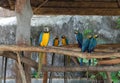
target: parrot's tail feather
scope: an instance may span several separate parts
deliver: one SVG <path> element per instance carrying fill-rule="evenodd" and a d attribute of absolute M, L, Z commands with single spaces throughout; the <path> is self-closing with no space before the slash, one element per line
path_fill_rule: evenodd
<path fill-rule="evenodd" d="M 67 61 L 68 65 L 70 65 L 71 59 L 70 58 L 72 57 L 68 56 L 67 57 Z"/>
<path fill-rule="evenodd" d="M 81 58 L 80 61 L 80 66 L 83 66 L 83 58 Z"/>
<path fill-rule="evenodd" d="M 38 70 L 37 77 L 38 79 L 41 71 L 42 65 L 42 61 L 43 53 L 39 53 L 39 57 L 38 66 Z"/>
<path fill-rule="evenodd" d="M 89 67 L 91 64 L 91 60 L 89 60 Z"/>

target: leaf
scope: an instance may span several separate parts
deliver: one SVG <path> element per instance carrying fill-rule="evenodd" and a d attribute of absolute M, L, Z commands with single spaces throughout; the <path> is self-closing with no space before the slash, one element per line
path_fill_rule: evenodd
<path fill-rule="evenodd" d="M 85 36 L 89 35 L 90 33 L 91 35 L 93 31 L 91 29 L 87 29 L 83 31 L 84 35 Z"/>
<path fill-rule="evenodd" d="M 91 75 L 90 77 L 91 79 L 95 79 L 97 77 L 95 75 Z"/>

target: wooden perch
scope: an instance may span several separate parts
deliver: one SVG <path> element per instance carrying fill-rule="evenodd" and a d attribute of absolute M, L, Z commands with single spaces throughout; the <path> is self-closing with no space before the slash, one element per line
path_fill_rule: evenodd
<path fill-rule="evenodd" d="M 105 58 L 116 57 L 120 57 L 120 53 L 118 52 L 113 52 L 111 53 L 112 52 L 107 53 L 109 52 L 99 53 L 83 53 L 74 51 L 64 50 L 64 48 L 62 47 L 56 48 L 58 49 L 51 47 L 41 47 L 27 46 L 23 46 L 9 45 L 0 45 L 0 51 L 22 51 L 37 52 L 44 52 L 53 53 L 62 54 L 67 56 L 71 56 L 85 58 L 89 59 L 92 58 Z"/>
<path fill-rule="evenodd" d="M 21 57 L 21 62 L 22 62 L 29 65 L 35 69 L 37 70 L 38 68 L 38 63 L 33 60 L 30 59 L 26 57 Z M 2 52 L 1 54 L 0 52 L 0 56 L 2 56 L 16 60 L 17 60 L 17 57 L 15 53 L 11 52 Z"/>
<path fill-rule="evenodd" d="M 110 72 L 115 71 L 119 71 L 120 70 L 120 66 L 90 66 L 76 67 L 63 67 L 53 66 L 55 67 L 47 66 L 43 66 L 42 69 L 42 71 L 46 72 L 44 71 L 55 72 L 73 72 L 86 71 L 106 71 Z"/>
<path fill-rule="evenodd" d="M 17 56 L 17 65 L 21 75 L 22 83 L 27 83 L 27 82 L 24 70 L 23 71 L 23 67 L 21 63 L 20 56 L 18 52 L 16 52 Z"/>
<path fill-rule="evenodd" d="M 110 65 L 115 64 L 113 65 L 118 64 L 120 64 L 120 59 L 114 59 L 110 60 L 106 60 L 98 61 L 98 65 Z"/>

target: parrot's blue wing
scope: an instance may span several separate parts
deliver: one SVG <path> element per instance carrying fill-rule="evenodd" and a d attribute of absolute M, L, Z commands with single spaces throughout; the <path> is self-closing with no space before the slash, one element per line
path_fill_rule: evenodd
<path fill-rule="evenodd" d="M 92 52 L 96 46 L 97 44 L 97 42 L 95 38 L 92 38 L 90 41 L 90 43 L 88 48 L 88 52 Z"/>
<path fill-rule="evenodd" d="M 83 35 L 80 33 L 78 33 L 76 37 L 77 37 L 77 40 L 80 48 L 82 48 L 83 39 Z"/>
<path fill-rule="evenodd" d="M 54 46 L 55 40 L 54 38 L 53 42 L 53 46 Z"/>
<path fill-rule="evenodd" d="M 69 42 L 68 44 L 68 39 L 66 37 L 66 43 L 68 46 Z"/>
<path fill-rule="evenodd" d="M 40 44 L 42 40 L 43 32 L 41 32 L 39 38 L 39 44 Z"/>
<path fill-rule="evenodd" d="M 84 52 L 87 50 L 88 50 L 89 42 L 90 44 L 90 39 L 85 39 L 82 44 L 82 48 L 81 51 Z"/>

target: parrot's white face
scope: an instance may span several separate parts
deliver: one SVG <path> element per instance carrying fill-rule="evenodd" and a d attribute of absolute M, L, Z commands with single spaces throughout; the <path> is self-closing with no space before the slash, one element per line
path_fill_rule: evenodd
<path fill-rule="evenodd" d="M 98 35 L 94 35 L 94 38 L 98 38 Z"/>
<path fill-rule="evenodd" d="M 77 34 L 78 34 L 78 30 L 74 30 L 74 33 Z"/>
<path fill-rule="evenodd" d="M 44 30 L 44 32 L 49 32 L 49 27 L 45 27 Z"/>

